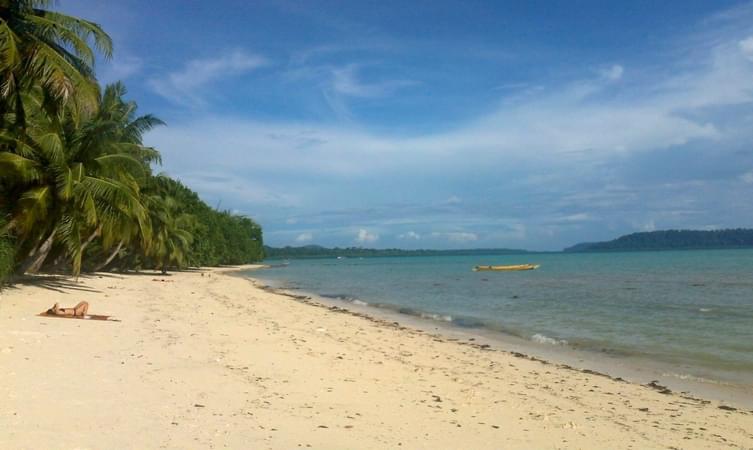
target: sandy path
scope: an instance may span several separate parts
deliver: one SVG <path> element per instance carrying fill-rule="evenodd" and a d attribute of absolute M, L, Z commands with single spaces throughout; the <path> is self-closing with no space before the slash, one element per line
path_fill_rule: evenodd
<path fill-rule="evenodd" d="M 195 272 L 163 277 L 156 275 L 104 275 L 82 279 L 82 283 L 55 280 L 8 289 L 0 296 L 0 448 L 412 448 L 753 448 L 753 412 L 721 410 L 718 404 L 662 394 L 652 389 L 456 342 L 390 324 L 306 304 L 256 288 L 247 280 L 215 272 L 210 276 Z M 113 314 L 123 322 L 102 322 L 34 317 L 56 301 L 66 306 L 88 299 L 92 313 Z"/>

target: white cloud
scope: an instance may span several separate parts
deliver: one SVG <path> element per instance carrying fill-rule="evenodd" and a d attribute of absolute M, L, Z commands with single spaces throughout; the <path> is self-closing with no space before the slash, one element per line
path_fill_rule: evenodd
<path fill-rule="evenodd" d="M 285 223 L 290 225 L 295 224 L 298 222 L 298 219 L 294 218 L 289 218 L 285 220 Z"/>
<path fill-rule="evenodd" d="M 173 72 L 162 78 L 155 78 L 149 81 L 150 87 L 158 94 L 176 103 L 186 105 L 195 105 L 203 103 L 201 92 L 205 86 L 222 78 L 240 75 L 269 64 L 267 59 L 261 56 L 248 53 L 242 50 L 236 50 L 215 58 L 195 59 L 188 62 L 182 70 Z"/>
<path fill-rule="evenodd" d="M 604 69 L 600 72 L 602 76 L 606 79 L 610 81 L 616 81 L 622 78 L 624 71 L 623 66 L 615 64 L 608 68 Z"/>
<path fill-rule="evenodd" d="M 738 45 L 740 50 L 749 60 L 753 61 L 753 36 L 751 36 L 739 41 Z"/>
<path fill-rule="evenodd" d="M 174 176 L 200 193 L 220 200 L 229 198 L 238 203 L 239 198 L 241 204 L 250 205 L 273 205 L 279 207 L 292 207 L 301 204 L 298 194 L 286 192 L 282 189 L 270 187 L 255 181 L 251 181 L 244 177 L 234 175 L 230 172 L 219 169 L 213 170 L 213 165 L 207 164 L 204 171 L 197 172 L 192 170 L 175 172 L 168 170 L 168 175 Z"/>
<path fill-rule="evenodd" d="M 306 232 L 299 234 L 295 239 L 295 241 L 300 243 L 312 241 L 313 237 L 312 233 L 308 232 Z"/>
<path fill-rule="evenodd" d="M 459 243 L 470 242 L 478 240 L 478 235 L 474 233 L 468 232 L 434 232 L 430 235 L 435 238 L 444 239 L 453 242 Z"/>
<path fill-rule="evenodd" d="M 593 101 L 592 97 L 611 87 L 601 79 L 588 79 L 544 90 L 513 103 L 502 103 L 496 111 L 447 131 L 406 137 L 385 132 L 374 132 L 351 124 L 335 125 L 311 122 L 275 122 L 229 117 L 202 117 L 190 122 L 159 129 L 149 135 L 149 141 L 162 149 L 173 147 L 180 158 L 193 158 L 198 167 L 211 161 L 237 168 L 343 176 L 374 175 L 397 169 L 408 170 L 437 171 L 486 168 L 545 158 L 553 164 L 587 158 L 595 162 L 614 155 L 660 150 L 698 140 L 718 140 L 724 133 L 708 120 L 686 113 L 753 101 L 753 68 L 738 51 L 732 53 L 720 47 L 706 62 L 697 64 L 694 70 L 673 75 L 638 87 L 629 85 L 627 94 Z M 193 84 L 176 75 L 178 85 L 184 86 Z"/>
<path fill-rule="evenodd" d="M 420 240 L 422 236 L 414 231 L 408 231 L 408 232 L 398 235 L 399 240 L 400 239 L 409 240 Z"/>
<path fill-rule="evenodd" d="M 743 182 L 747 184 L 749 184 L 753 183 L 753 170 L 740 175 L 739 179 Z"/>
<path fill-rule="evenodd" d="M 453 195 L 454 196 L 450 196 L 446 201 L 447 204 L 458 204 L 462 203 L 462 199 L 460 197 Z"/>
<path fill-rule="evenodd" d="M 566 222 L 580 222 L 587 221 L 591 219 L 591 215 L 587 213 L 577 213 L 575 214 L 567 215 L 561 218 L 561 221 Z"/>
<path fill-rule="evenodd" d="M 388 95 L 401 88 L 408 87 L 417 83 L 409 80 L 389 80 L 371 83 L 367 83 L 360 80 L 358 76 L 359 65 L 349 65 L 341 68 L 332 69 L 332 87 L 335 92 L 348 96 L 357 97 L 382 97 Z"/>
<path fill-rule="evenodd" d="M 378 234 L 368 232 L 366 229 L 359 229 L 357 234 L 356 241 L 360 243 L 372 243 L 378 240 L 379 238 Z"/>
<path fill-rule="evenodd" d="M 643 231 L 648 231 L 646 232 L 655 231 L 657 228 L 655 222 L 653 219 L 649 219 L 649 220 L 639 226 L 639 228 Z"/>

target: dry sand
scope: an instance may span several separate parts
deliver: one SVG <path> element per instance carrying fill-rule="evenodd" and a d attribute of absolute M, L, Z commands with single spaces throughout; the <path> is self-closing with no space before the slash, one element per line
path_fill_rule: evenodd
<path fill-rule="evenodd" d="M 412 329 L 311 304 L 260 289 L 247 280 L 213 270 L 160 276 L 100 274 L 79 280 L 46 278 L 5 290 L 0 297 L 0 449 L 29 448 L 308 448 L 331 449 L 380 448 L 473 449 L 496 448 L 637 448 L 753 448 L 753 412 L 719 409 L 720 405 L 532 360 L 469 343 L 460 343 Z M 121 323 L 35 317 L 55 302 L 70 307 L 82 299 L 91 302 L 90 313 L 113 314 Z"/>

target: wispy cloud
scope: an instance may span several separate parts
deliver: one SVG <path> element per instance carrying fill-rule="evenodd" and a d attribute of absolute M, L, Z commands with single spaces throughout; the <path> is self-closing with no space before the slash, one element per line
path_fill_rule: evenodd
<path fill-rule="evenodd" d="M 251 54 L 243 50 L 236 50 L 216 57 L 190 60 L 182 70 L 172 72 L 163 77 L 150 79 L 149 86 L 158 94 L 177 104 L 192 106 L 204 104 L 205 87 L 226 77 L 239 76 L 269 64 L 268 60 L 262 56 Z"/>
<path fill-rule="evenodd" d="M 309 232 L 306 232 L 299 234 L 295 239 L 296 242 L 301 243 L 310 242 L 313 238 L 313 234 Z"/>
<path fill-rule="evenodd" d="M 409 231 L 398 235 L 399 240 L 400 239 L 413 240 L 418 240 L 422 239 L 420 234 L 415 232 L 416 231 Z"/>
<path fill-rule="evenodd" d="M 749 60 L 753 61 L 753 35 L 742 40 L 738 44 L 740 49 L 743 53 Z"/>
<path fill-rule="evenodd" d="M 624 71 L 623 66 L 615 64 L 605 69 L 601 69 L 601 75 L 606 79 L 612 81 L 616 81 L 622 78 Z"/>
<path fill-rule="evenodd" d="M 399 89 L 414 85 L 417 82 L 409 80 L 387 80 L 371 82 L 365 82 L 359 76 L 360 65 L 352 64 L 348 66 L 332 69 L 332 87 L 335 92 L 347 96 L 369 98 L 381 97 L 392 94 Z"/>
<path fill-rule="evenodd" d="M 104 66 L 99 72 L 98 78 L 101 83 L 108 84 L 118 81 L 124 81 L 142 72 L 144 64 L 142 59 L 138 57 L 130 55 L 120 55 L 106 64 Z"/>

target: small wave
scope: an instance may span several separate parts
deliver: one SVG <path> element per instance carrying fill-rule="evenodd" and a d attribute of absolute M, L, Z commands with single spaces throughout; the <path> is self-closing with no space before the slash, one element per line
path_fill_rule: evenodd
<path fill-rule="evenodd" d="M 361 306 L 368 306 L 368 304 L 367 302 L 356 299 L 353 299 L 352 302 L 353 304 Z"/>
<path fill-rule="evenodd" d="M 452 322 L 453 318 L 449 315 L 445 315 L 429 313 L 421 313 L 420 316 L 421 318 L 428 319 L 436 320 L 437 321 Z"/>
<path fill-rule="evenodd" d="M 538 333 L 532 336 L 531 339 L 533 341 L 541 344 L 556 345 L 566 345 L 568 341 L 555 339 Z"/>
<path fill-rule="evenodd" d="M 732 385 L 729 383 L 727 383 L 720 380 L 715 380 L 698 376 L 688 374 L 684 374 L 671 372 L 666 372 L 661 375 L 667 377 L 671 377 L 686 381 L 690 381 L 695 382 L 712 384 L 719 385 Z"/>
<path fill-rule="evenodd" d="M 714 310 L 711 308 L 699 308 L 699 311 L 702 312 L 710 312 Z"/>
<path fill-rule="evenodd" d="M 355 298 L 345 294 L 320 294 L 321 297 L 331 299 L 343 301 L 352 302 L 357 299 L 355 299 Z"/>

